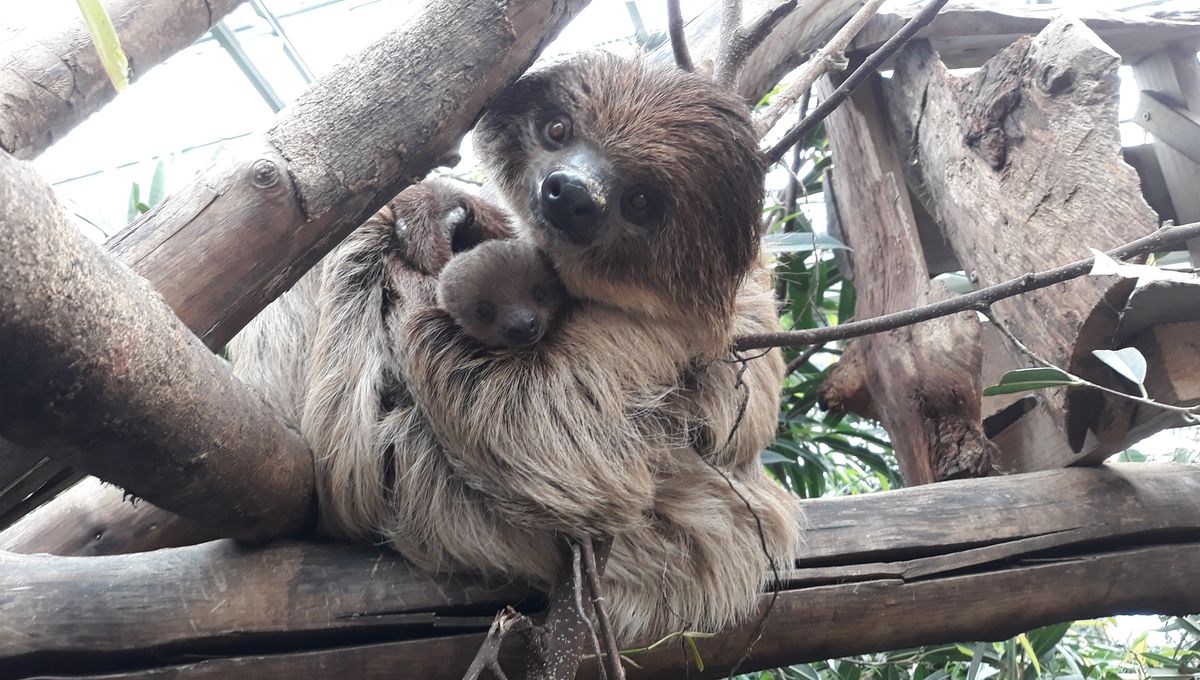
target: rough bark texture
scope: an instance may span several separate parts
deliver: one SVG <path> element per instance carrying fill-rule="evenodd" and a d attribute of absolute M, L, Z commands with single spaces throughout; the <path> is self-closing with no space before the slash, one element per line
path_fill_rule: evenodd
<path fill-rule="evenodd" d="M 1064 12 L 1059 6 L 1024 6 L 999 9 L 973 2 L 954 2 L 944 7 L 934 22 L 920 31 L 915 40 L 928 40 L 948 68 L 977 67 L 1023 36 L 1039 33 Z M 1200 12 L 1190 11 L 1164 13 L 1154 18 L 1141 14 L 1085 9 L 1074 14 L 1127 61 L 1136 61 L 1167 43 L 1176 43 L 1182 51 L 1200 49 Z M 864 55 L 876 49 L 919 9 L 918 5 L 879 13 L 850 46 L 852 55 Z"/>
<path fill-rule="evenodd" d="M 315 499 L 311 453 L 297 434 L 283 427 L 263 398 L 235 379 L 224 361 L 207 350 L 145 283 L 107 255 L 69 223 L 45 184 L 28 165 L 0 152 L 0 355 L 0 430 L 5 438 L 22 445 L 55 446 L 58 458 L 233 537 L 258 538 L 297 532 L 312 521 Z"/>
<path fill-rule="evenodd" d="M 282 114 L 263 138 L 259 152 L 221 162 L 109 241 L 110 252 L 153 284 L 184 322 L 210 346 L 217 349 L 352 230 L 386 202 L 446 159 L 478 116 L 490 94 L 518 77 L 559 29 L 586 4 L 586 0 L 535 0 L 471 2 L 438 0 L 425 7 L 419 18 L 388 34 L 320 79 Z"/>
<path fill-rule="evenodd" d="M 821 46 L 864 4 L 864 0 L 813 0 L 803 2 L 776 26 L 770 36 L 748 54 L 734 88 L 753 105 L 786 74 L 800 64 Z M 698 72 L 711 74 L 721 38 L 721 2 L 714 2 L 710 7 L 687 23 L 685 31 L 689 48 Z M 744 23 L 748 25 L 780 4 L 780 0 L 748 0 L 743 9 Z M 670 43 L 664 43 L 651 53 L 650 59 L 673 64 L 674 58 Z"/>
<path fill-rule="evenodd" d="M 389 34 L 331 72 L 283 114 L 262 141 L 259 153 L 222 161 L 108 242 L 111 254 L 147 279 L 181 318 L 211 348 L 220 348 L 247 322 L 380 205 L 439 163 L 473 124 L 489 95 L 521 74 L 557 32 L 587 1 L 521 0 L 509 3 L 441 0 L 426 7 L 422 16 Z M 407 93 L 401 106 L 390 93 Z"/>
<path fill-rule="evenodd" d="M 163 510 L 146 501 L 129 498 L 121 488 L 87 477 L 58 495 L 54 502 L 35 509 L 0 534 L 0 550 L 23 554 L 44 553 L 56 555 L 87 556 L 121 554 L 192 545 L 217 538 L 216 534 L 198 524 Z"/>
<path fill-rule="evenodd" d="M 29 26 L 9 29 L 0 58 L 0 148 L 23 160 L 35 157 L 117 95 L 101 64 L 95 46 L 79 12 L 75 12 L 66 26 Z M 244 0 L 110 0 L 104 3 L 129 63 L 131 82 L 203 35 Z"/>
<path fill-rule="evenodd" d="M 860 395 L 864 388 L 871 396 L 872 407 L 859 413 L 874 413 L 888 430 L 906 483 L 912 485 L 965 476 L 983 476 L 991 470 L 992 445 L 983 434 L 980 419 L 980 367 L 979 325 L 973 313 L 963 313 L 856 340 L 854 352 L 862 359 L 834 367 L 829 386 L 822 389 L 822 400 L 835 406 L 840 394 Z M 857 298 L 856 317 L 866 318 L 914 307 L 950 296 L 940 284 L 931 282 L 903 175 L 890 144 L 891 133 L 877 105 L 877 79 L 860 90 L 825 121 L 835 162 L 832 172 L 841 231 L 853 253 Z M 833 86 L 826 78 L 819 87 L 827 94 Z M 858 399 L 847 399 L 839 405 L 848 407 Z"/>
<path fill-rule="evenodd" d="M 1048 268 L 1059 262 L 1088 255 L 1088 247 L 1107 249 L 1154 231 L 1157 219 L 1140 194 L 1137 174 L 1121 159 L 1116 116 L 1118 57 L 1081 22 L 1059 18 L 1034 39 L 1022 38 L 968 78 L 952 77 L 927 44 L 913 45 L 897 59 L 894 76 L 883 92 L 903 150 L 905 170 L 932 215 L 943 225 L 962 266 L 982 286 Z M 1086 277 L 995 304 L 996 315 L 1032 349 L 1056 364 L 1084 373 L 1097 369 L 1089 350 L 1108 346 L 1102 329 L 1111 328 L 1129 285 L 1104 278 Z M 1047 469 L 1075 461 L 1090 422 L 1072 427 L 1074 452 L 1063 437 L 1014 437 L 1018 449 L 1005 449 L 997 463 L 1006 470 Z M 1047 410 L 1060 431 L 1067 432 L 1065 395 L 1059 390 L 1035 408 Z M 1084 419 L 1100 416 L 1089 408 L 1078 409 Z"/>
<path fill-rule="evenodd" d="M 1194 613 L 1200 606 L 1200 469 L 1193 466 L 1137 464 L 1059 470 L 1006 477 L 956 481 L 887 493 L 807 501 L 809 555 L 789 574 L 764 636 L 744 670 L 909 646 L 972 639 L 1000 639 L 1047 623 L 1126 612 Z M 407 678 L 461 677 L 499 606 L 522 599 L 520 587 L 489 589 L 464 580 L 434 581 L 406 567 L 399 558 L 363 548 L 289 543 L 248 551 L 225 541 L 140 555 L 82 559 L 0 554 L 0 619 L 9 623 L 0 633 L 0 673 L 53 676 L 73 671 L 89 677 L 153 678 L 304 677 Z M 742 655 L 750 624 L 698 642 L 706 670 L 686 669 L 687 657 L 674 645 L 634 658 L 644 669 L 628 668 L 629 678 L 721 678 Z M 595 664 L 583 663 L 579 677 L 595 677 Z M 343 646 L 352 639 L 381 643 Z"/>

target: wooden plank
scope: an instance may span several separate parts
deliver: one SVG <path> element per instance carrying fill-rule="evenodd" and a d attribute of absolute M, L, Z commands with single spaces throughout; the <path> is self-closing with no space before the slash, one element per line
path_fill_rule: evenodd
<path fill-rule="evenodd" d="M 483 627 L 488 621 L 475 618 L 527 597 L 529 591 L 517 585 L 482 586 L 464 575 L 432 578 L 408 566 L 400 557 L 361 547 L 285 542 L 259 549 L 242 548 L 229 540 L 198 546 L 100 558 L 69 558 L 0 554 L 0 646 L 0 677 L 17 670 L 50 673 L 59 659 L 87 658 L 97 663 L 129 663 L 150 653 L 159 660 L 184 650 L 193 655 L 223 656 L 256 644 L 291 650 L 348 642 L 371 635 L 394 639 L 431 635 L 438 626 Z M 1200 537 L 1200 466 L 1128 464 L 1091 468 L 1075 468 L 1004 477 L 955 481 L 886 493 L 807 501 L 806 556 L 786 578 L 798 602 L 819 602 L 824 590 L 806 586 L 846 584 L 828 601 L 852 610 L 864 605 L 880 577 L 911 583 L 960 573 L 965 569 L 989 571 L 1047 551 L 1091 560 L 1098 540 L 1108 551 L 1127 546 L 1163 545 L 1190 536 Z M 731 631 L 729 654 L 745 634 Z M 904 622 L 899 613 L 879 620 Z M 955 628 L 942 635 L 966 634 Z M 1003 522 L 980 520 L 1002 516 Z M 856 596 L 853 585 L 865 586 Z"/>
<path fill-rule="evenodd" d="M 884 579 L 798 589 L 781 593 L 771 612 L 770 622 L 741 670 L 745 672 L 804 662 L 914 646 L 973 640 L 1001 640 L 1033 628 L 1058 622 L 1123 613 L 1190 614 L 1200 608 L 1200 589 L 1193 587 L 1200 574 L 1200 544 L 1192 542 L 1127 549 L 1112 549 L 1015 562 L 957 576 L 919 579 Z M 378 644 L 306 651 L 289 654 L 252 654 L 108 674 L 70 675 L 107 680 L 180 678 L 189 680 L 252 677 L 260 680 L 326 677 L 399 680 L 461 677 L 482 639 L 480 633 Z M 633 657 L 642 668 L 626 668 L 629 679 L 724 678 L 742 657 L 756 620 L 746 626 L 697 642 L 706 669 L 690 668 L 689 657 L 673 645 Z M 596 678 L 596 665 L 584 663 L 579 678 Z M 38 678 L 63 677 L 44 671 Z M 509 678 L 525 677 L 510 671 Z"/>
<path fill-rule="evenodd" d="M 904 149 L 906 172 L 933 215 L 945 226 L 947 235 L 965 270 L 982 286 L 1048 268 L 1068 259 L 1088 257 L 1088 247 L 1109 248 L 1145 235 L 1157 227 L 1157 217 L 1141 197 L 1137 174 L 1121 159 L 1116 109 L 1119 58 L 1080 22 L 1060 18 L 1033 39 L 1022 38 L 969 77 L 952 77 L 927 44 L 910 46 L 897 61 L 894 74 L 884 88 L 888 110 Z M 1038 354 L 1085 377 L 1104 370 L 1089 350 L 1108 346 L 1104 331 L 1115 328 L 1116 314 L 1131 286 L 1128 282 L 1088 277 L 997 303 L 993 308 L 997 317 Z M 1039 429 L 1036 448 L 1002 449 L 996 463 L 1003 469 L 1051 469 L 1079 460 L 1088 429 L 1102 413 L 1084 408 L 1073 409 L 1081 421 L 1068 420 L 1066 394 L 1061 390 L 1053 392 L 1024 418 L 1032 420 L 1038 410 L 1045 410 L 1061 434 L 1049 438 Z"/>
<path fill-rule="evenodd" d="M 1060 6 L 1015 6 L 1000 8 L 974 2 L 952 2 L 947 5 L 933 22 L 916 34 L 915 40 L 927 39 L 948 68 L 977 67 L 1023 36 L 1037 34 L 1065 12 Z M 1200 11 L 1185 11 L 1164 13 L 1153 17 L 1129 12 L 1110 12 L 1087 8 L 1071 12 L 1128 62 L 1134 62 L 1168 43 L 1176 44 L 1183 50 L 1200 48 Z M 876 49 L 916 12 L 919 4 L 880 13 L 869 23 L 851 45 L 851 55 L 861 55 Z"/>
<path fill-rule="evenodd" d="M 1158 162 L 1155 149 L 1152 143 L 1128 147 L 1122 147 L 1123 159 L 1137 171 L 1141 182 L 1142 193 L 1147 202 L 1156 212 L 1161 220 L 1177 220 L 1171 198 L 1162 169 Z"/>
<path fill-rule="evenodd" d="M 1168 46 L 1133 64 L 1134 77 L 1143 91 L 1153 92 L 1162 99 L 1194 114 L 1200 114 L 1200 66 L 1197 62 L 1195 45 L 1184 44 Z M 1165 140 L 1156 138 L 1153 144 L 1170 196 L 1177 222 L 1200 220 L 1200 191 L 1195 190 L 1200 184 L 1200 163 L 1173 146 Z M 1187 244 L 1193 266 L 1200 266 L 1200 238 Z M 1141 124 L 1149 123 L 1139 115 L 1135 120 Z M 1160 46 L 1164 43 L 1160 41 L 1154 44 Z"/>
<path fill-rule="evenodd" d="M 1151 133 L 1154 137 L 1181 154 L 1193 163 L 1200 163 L 1200 116 L 1179 105 L 1175 104 L 1156 92 L 1143 90 L 1140 95 L 1134 119 L 1139 125 Z"/>

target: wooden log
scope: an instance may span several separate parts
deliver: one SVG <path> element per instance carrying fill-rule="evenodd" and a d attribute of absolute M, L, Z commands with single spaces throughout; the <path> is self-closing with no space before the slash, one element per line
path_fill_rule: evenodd
<path fill-rule="evenodd" d="M 1158 219 L 1141 196 L 1136 173 L 1121 160 L 1117 120 L 1117 57 L 1081 22 L 1059 18 L 1033 39 L 1022 38 L 967 78 L 952 77 L 927 44 L 913 45 L 897 60 L 894 75 L 884 88 L 888 111 L 903 146 L 904 164 L 911 184 L 940 223 L 966 271 L 982 286 L 1048 268 L 1061 260 L 1088 256 L 1087 247 L 1107 249 L 1154 231 Z M 1089 351 L 1107 347 L 1130 282 L 1087 277 L 995 304 L 996 316 L 1038 354 L 1084 377 L 1102 379 L 1104 369 Z M 1128 417 L 1100 411 L 1085 391 L 1069 411 L 1065 392 L 1050 392 L 1027 419 L 1043 408 L 1062 434 L 1037 441 L 1035 449 L 1002 449 L 996 463 L 1003 470 L 1048 469 L 1081 460 L 1087 432 L 1103 418 Z"/>
<path fill-rule="evenodd" d="M 222 161 L 108 242 L 109 253 L 147 279 L 191 330 L 214 349 L 223 346 L 239 329 L 380 205 L 446 158 L 478 116 L 490 94 L 521 75 L 544 45 L 587 1 L 519 0 L 515 2 L 442 0 L 429 4 L 415 21 L 405 23 L 324 77 L 284 112 L 260 141 L 259 151 Z M 401 104 L 385 93 L 409 93 Z"/>
<path fill-rule="evenodd" d="M 1011 6 L 1000 9 L 974 2 L 952 2 L 942 9 L 937 18 L 918 33 L 914 40 L 927 40 L 948 68 L 978 67 L 1023 36 L 1037 34 L 1064 13 L 1060 6 Z M 1200 46 L 1200 11 L 1167 12 L 1150 16 L 1128 12 L 1110 12 L 1087 8 L 1071 12 L 1128 62 L 1135 62 L 1168 43 L 1177 44 L 1181 50 L 1195 52 Z M 876 49 L 918 10 L 918 5 L 878 13 L 851 45 L 851 55 L 864 55 Z"/>
<path fill-rule="evenodd" d="M 122 554 L 197 544 L 217 538 L 216 534 L 198 524 L 163 510 L 146 501 L 129 498 L 121 488 L 87 477 L 60 493 L 55 501 L 33 510 L 0 534 L 0 551 L 28 554 L 39 553 L 62 555 L 88 556 Z"/>
<path fill-rule="evenodd" d="M 71 14 L 59 17 L 52 12 L 48 14 L 62 23 L 9 27 L 0 61 L 0 149 L 22 159 L 32 159 L 117 95 L 101 64 L 97 50 L 79 12 L 72 5 Z M 245 0 L 109 0 L 104 3 L 127 58 L 132 82 L 176 52 L 190 45 Z"/>
<path fill-rule="evenodd" d="M 807 555 L 792 572 L 745 670 L 915 645 L 976 639 L 1001 639 L 1036 626 L 1077 618 L 1136 612 L 1187 614 L 1200 610 L 1200 542 L 1200 470 L 1197 466 L 1128 464 L 949 482 L 886 493 L 808 501 Z M 527 592 L 513 585 L 492 589 L 459 579 L 433 581 L 400 561 L 367 548 L 291 543 L 251 550 L 223 541 L 135 556 L 64 558 L 0 554 L 0 618 L 10 623 L 0 631 L 0 674 L 48 677 L 69 673 L 116 678 L 328 677 L 399 678 L 461 677 L 497 607 L 523 599 Z M 742 655 L 752 622 L 698 643 L 707 670 L 685 669 L 685 658 L 673 647 L 634 657 L 644 670 L 629 669 L 629 678 L 722 677 Z M 580 677 L 594 677 L 594 664 L 584 663 Z M 356 640 L 387 643 L 347 647 Z"/>
<path fill-rule="evenodd" d="M 1143 93 L 1142 98 L 1155 97 L 1195 116 L 1200 113 L 1200 65 L 1197 61 L 1195 46 L 1171 44 L 1132 65 L 1134 76 Z M 1135 121 L 1156 135 L 1153 147 L 1168 189 L 1176 221 L 1183 222 L 1200 218 L 1200 193 L 1194 189 L 1200 182 L 1200 160 L 1189 156 L 1169 139 L 1159 137 L 1165 128 L 1150 110 L 1142 110 L 1135 117 Z M 1193 240 L 1188 246 L 1193 266 L 1200 266 L 1200 240 Z M 1162 41 L 1153 43 L 1156 47 L 1162 45 Z"/>
<path fill-rule="evenodd" d="M 855 412 L 876 415 L 889 434 L 906 483 L 913 485 L 957 477 L 986 475 L 991 469 L 992 445 L 983 434 L 980 413 L 980 364 L 979 324 L 973 311 L 854 340 L 851 356 L 862 359 L 839 364 L 822 390 L 822 402 L 840 409 L 850 407 L 867 392 L 872 406 Z M 825 123 L 835 164 L 832 170 L 841 232 L 853 252 L 857 317 L 871 317 L 922 305 L 950 295 L 940 284 L 931 281 L 902 171 L 890 143 L 891 133 L 877 105 L 877 79 L 832 114 Z M 818 84 L 825 96 L 833 86 L 827 78 Z M 857 395 L 859 399 L 840 399 L 840 394 Z"/>
<path fill-rule="evenodd" d="M 782 77 L 802 63 L 831 37 L 864 4 L 864 0 L 813 0 L 801 3 L 771 31 L 770 36 L 749 53 L 735 84 L 735 90 L 751 104 L 757 103 Z M 721 35 L 721 3 L 715 2 L 686 23 L 685 33 L 690 51 L 698 71 L 711 74 Z M 749 24 L 779 4 L 779 0 L 749 0 L 743 4 L 744 23 Z M 675 63 L 670 43 L 665 43 L 651 52 L 649 59 L 659 63 Z"/>
<path fill-rule="evenodd" d="M 224 360 L 209 352 L 142 280 L 114 261 L 69 223 L 45 182 L 27 165 L 0 151 L 0 355 L 0 430 L 5 438 L 23 445 L 51 446 L 62 461 L 90 472 L 228 535 L 252 539 L 299 532 L 314 520 L 315 495 L 311 454 L 299 435 L 283 426 L 261 396 L 234 378 Z"/>

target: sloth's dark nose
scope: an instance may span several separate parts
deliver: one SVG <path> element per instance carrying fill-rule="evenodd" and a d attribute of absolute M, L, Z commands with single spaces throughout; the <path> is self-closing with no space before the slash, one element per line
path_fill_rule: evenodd
<path fill-rule="evenodd" d="M 597 204 L 589 188 L 587 179 L 581 174 L 568 170 L 557 170 L 546 177 L 541 186 L 541 203 L 544 216 L 555 228 L 563 232 L 573 240 L 587 240 L 601 217 L 601 208 Z"/>
<path fill-rule="evenodd" d="M 531 345 L 539 339 L 542 333 L 541 325 L 534 315 L 511 319 L 504 329 L 504 337 L 514 346 L 524 346 Z"/>

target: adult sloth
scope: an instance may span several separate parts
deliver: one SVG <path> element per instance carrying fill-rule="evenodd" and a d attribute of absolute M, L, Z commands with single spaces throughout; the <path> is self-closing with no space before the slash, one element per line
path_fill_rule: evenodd
<path fill-rule="evenodd" d="M 435 304 L 436 275 L 409 265 L 393 246 L 394 231 L 369 222 L 325 260 L 300 425 L 317 453 L 323 523 L 328 530 L 362 540 L 380 538 L 411 560 L 429 569 L 456 569 L 516 577 L 549 586 L 560 560 L 555 535 L 607 534 L 615 538 L 605 577 L 611 616 L 623 641 L 680 629 L 714 629 L 742 619 L 753 609 L 772 560 L 783 570 L 795 555 L 800 521 L 795 501 L 763 474 L 758 455 L 775 431 L 783 366 L 777 350 L 740 362 L 730 351 L 733 336 L 777 327 L 767 275 L 760 267 L 759 230 L 763 169 L 746 106 L 702 77 L 604 55 L 576 58 L 526 76 L 497 97 L 475 131 L 479 150 L 521 233 L 544 250 L 576 303 L 555 331 L 527 352 L 488 350 L 469 337 Z"/>

